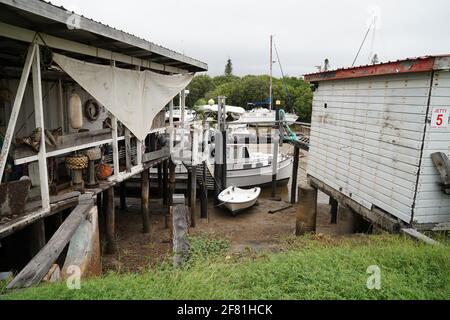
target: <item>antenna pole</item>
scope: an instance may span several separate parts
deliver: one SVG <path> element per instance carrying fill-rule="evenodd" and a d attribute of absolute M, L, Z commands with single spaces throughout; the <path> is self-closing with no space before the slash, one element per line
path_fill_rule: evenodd
<path fill-rule="evenodd" d="M 269 110 L 272 110 L 273 90 L 272 76 L 273 74 L 273 35 L 270 35 L 270 74 L 269 97 Z"/>

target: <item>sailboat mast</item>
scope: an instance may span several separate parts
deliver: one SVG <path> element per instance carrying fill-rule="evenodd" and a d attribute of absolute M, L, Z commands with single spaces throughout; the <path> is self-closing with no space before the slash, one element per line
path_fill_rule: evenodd
<path fill-rule="evenodd" d="M 273 90 L 272 76 L 273 74 L 273 35 L 270 35 L 270 74 L 269 97 L 269 110 L 272 110 Z"/>

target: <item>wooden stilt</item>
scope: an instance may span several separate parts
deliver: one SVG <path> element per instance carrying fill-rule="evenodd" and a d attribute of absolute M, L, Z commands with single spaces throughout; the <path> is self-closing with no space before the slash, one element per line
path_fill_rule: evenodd
<path fill-rule="evenodd" d="M 149 205 L 149 169 L 145 169 L 141 174 L 141 206 L 143 222 L 143 232 L 147 234 L 150 233 L 150 226 Z"/>
<path fill-rule="evenodd" d="M 121 184 L 120 182 L 119 190 L 120 198 L 120 208 L 122 211 L 126 211 L 127 210 L 126 197 L 126 183 L 124 180 Z"/>
<path fill-rule="evenodd" d="M 40 219 L 34 223 L 30 226 L 30 240 L 29 244 L 30 244 L 29 248 L 30 252 L 30 257 L 33 257 L 44 247 L 46 243 L 45 232 L 45 227 L 44 220 Z"/>
<path fill-rule="evenodd" d="M 101 192 L 97 194 L 96 199 L 96 203 L 98 211 L 99 218 L 103 213 L 102 198 L 102 194 Z"/>
<path fill-rule="evenodd" d="M 158 189 L 159 197 L 162 198 L 163 198 L 164 194 L 163 187 L 163 170 L 162 163 L 161 163 L 157 165 L 157 169 L 158 185 Z"/>
<path fill-rule="evenodd" d="M 300 151 L 299 147 L 295 146 L 294 149 L 294 158 L 292 175 L 291 180 L 292 178 L 291 195 L 291 204 L 295 204 L 296 202 L 297 187 L 298 173 Z"/>
<path fill-rule="evenodd" d="M 173 200 L 173 196 L 175 189 L 176 182 L 175 175 L 175 165 L 170 159 L 168 164 L 169 170 L 169 180 L 168 201 L 168 213 L 166 217 L 165 222 L 166 228 L 171 228 L 172 222 L 172 212 Z"/>
<path fill-rule="evenodd" d="M 163 177 L 162 191 L 163 205 L 167 205 L 168 203 L 168 160 L 164 161 L 162 165 Z"/>
<path fill-rule="evenodd" d="M 106 240 L 106 254 L 114 254 L 116 251 L 116 246 L 115 223 L 115 209 L 114 192 L 114 188 L 112 187 L 105 191 L 105 208 Z"/>
<path fill-rule="evenodd" d="M 331 219 L 330 223 L 333 224 L 337 224 L 338 206 L 338 201 L 335 199 L 331 197 L 330 198 L 330 202 L 329 200 L 330 208 Z"/>
<path fill-rule="evenodd" d="M 190 206 L 190 202 L 192 190 L 192 176 L 191 169 L 188 169 L 188 177 L 186 193 L 186 197 L 188 200 Z"/>
<path fill-rule="evenodd" d="M 197 186 L 196 175 L 196 165 L 192 166 L 191 175 L 191 180 L 190 207 L 190 224 L 193 229 L 196 225 L 196 197 Z"/>
<path fill-rule="evenodd" d="M 309 232 L 314 232 L 316 228 L 317 202 L 317 189 L 309 186 L 299 187 L 298 193 L 299 197 L 299 201 L 297 209 L 296 232 L 296 235 L 302 235 Z"/>
<path fill-rule="evenodd" d="M 173 216 L 173 254 L 174 252 L 173 260 L 173 264 L 175 267 L 179 267 L 185 262 L 188 257 L 189 252 L 188 233 L 187 209 L 185 204 L 185 200 L 183 195 L 177 195 L 174 197 Z"/>
<path fill-rule="evenodd" d="M 206 165 L 206 161 L 203 162 L 202 174 L 201 193 L 200 197 L 201 209 L 201 218 L 204 219 L 208 219 L 208 215 L 207 202 L 208 202 L 207 198 L 206 179 L 206 169 L 207 171 Z"/>

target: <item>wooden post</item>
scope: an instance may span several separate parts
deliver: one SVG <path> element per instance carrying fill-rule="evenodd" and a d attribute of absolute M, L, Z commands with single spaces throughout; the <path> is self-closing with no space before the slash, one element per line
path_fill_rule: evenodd
<path fill-rule="evenodd" d="M 111 114 L 112 137 L 113 160 L 114 176 L 118 176 L 120 174 L 119 159 L 118 137 L 117 118 Z"/>
<path fill-rule="evenodd" d="M 296 202 L 297 185 L 298 175 L 299 158 L 300 154 L 300 150 L 298 146 L 294 146 L 294 153 L 292 177 L 291 176 L 292 181 L 291 192 L 291 204 L 295 204 Z"/>
<path fill-rule="evenodd" d="M 201 218 L 204 219 L 208 219 L 208 210 L 207 205 L 208 201 L 207 197 L 206 178 L 206 169 L 207 171 L 206 165 L 207 167 L 206 161 L 203 162 L 202 175 L 201 193 L 200 197 L 201 205 Z"/>
<path fill-rule="evenodd" d="M 195 218 L 196 210 L 196 195 L 197 187 L 196 174 L 196 170 L 197 166 L 193 165 L 192 167 L 191 174 L 191 178 L 190 183 L 191 181 L 191 186 L 190 191 L 191 189 L 190 198 L 190 224 L 193 229 L 196 225 L 196 216 Z"/>
<path fill-rule="evenodd" d="M 102 192 L 99 192 L 96 197 L 96 204 L 98 209 L 98 213 L 99 217 L 103 215 L 102 197 Z M 100 221 L 100 218 L 99 219 Z"/>
<path fill-rule="evenodd" d="M 106 230 L 106 254 L 114 254 L 116 251 L 116 246 L 115 223 L 115 208 L 114 193 L 114 189 L 115 188 L 111 187 L 105 191 L 105 200 L 106 208 L 105 206 Z"/>
<path fill-rule="evenodd" d="M 187 189 L 186 190 L 186 198 L 189 199 L 189 204 L 190 206 L 190 202 L 192 191 L 192 175 L 191 171 L 193 171 L 189 168 L 187 171 L 188 171 Z"/>
<path fill-rule="evenodd" d="M 163 175 L 162 191 L 163 205 L 167 205 L 168 203 L 168 162 L 169 161 L 165 160 L 162 165 Z"/>
<path fill-rule="evenodd" d="M 159 163 L 157 166 L 157 171 L 158 189 L 159 197 L 162 198 L 164 197 L 163 184 L 163 172 L 162 163 Z"/>
<path fill-rule="evenodd" d="M 333 224 L 337 224 L 338 205 L 338 201 L 332 197 L 331 196 L 329 201 L 330 207 L 331 220 L 330 223 Z"/>
<path fill-rule="evenodd" d="M 189 244 L 187 236 L 188 234 L 188 228 L 187 213 L 184 196 L 182 195 L 174 195 L 173 200 L 173 238 L 173 250 L 174 254 L 173 259 L 173 263 L 174 267 L 179 267 L 187 260 L 189 252 Z"/>
<path fill-rule="evenodd" d="M 36 51 L 34 55 L 32 70 L 33 82 L 34 108 L 36 128 L 40 128 L 40 146 L 38 156 L 39 173 L 42 204 L 42 208 L 50 208 L 50 200 L 48 178 L 47 157 L 46 153 L 44 113 L 43 106 L 40 59 L 40 53 L 39 46 L 36 44 Z"/>
<path fill-rule="evenodd" d="M 272 168 L 272 190 L 271 197 L 274 198 L 276 197 L 277 185 L 277 181 L 278 161 L 279 141 L 279 139 L 277 135 L 276 137 L 272 137 L 273 147 Z"/>
<path fill-rule="evenodd" d="M 297 209 L 296 232 L 296 236 L 302 235 L 309 232 L 315 232 L 316 226 L 317 204 L 317 189 L 309 186 L 303 186 L 299 188 L 298 193 L 299 197 L 299 201 Z"/>
<path fill-rule="evenodd" d="M 122 211 L 126 211 L 127 210 L 126 199 L 126 182 L 124 181 L 122 182 L 121 182 L 119 187 L 120 203 L 120 208 Z"/>
<path fill-rule="evenodd" d="M 132 166 L 131 155 L 131 134 L 128 128 L 125 128 L 125 149 L 126 167 L 126 172 L 130 173 L 131 171 Z"/>
<path fill-rule="evenodd" d="M 169 180 L 168 201 L 168 213 L 166 217 L 165 222 L 166 228 L 168 228 L 172 223 L 171 217 L 172 217 L 173 196 L 174 194 L 176 182 L 175 177 L 175 169 L 176 165 L 170 159 L 169 161 Z"/>
<path fill-rule="evenodd" d="M 29 227 L 30 232 L 29 233 L 30 237 L 29 241 L 30 257 L 34 257 L 45 245 L 46 244 L 45 231 L 45 226 L 44 221 L 43 219 L 39 219 Z"/>
<path fill-rule="evenodd" d="M 146 234 L 150 233 L 150 226 L 149 205 L 149 169 L 145 169 L 141 174 L 141 206 L 143 222 L 143 232 Z"/>

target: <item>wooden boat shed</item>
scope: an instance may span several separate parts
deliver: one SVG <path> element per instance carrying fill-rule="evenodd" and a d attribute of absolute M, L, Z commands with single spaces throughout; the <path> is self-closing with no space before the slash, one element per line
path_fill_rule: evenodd
<path fill-rule="evenodd" d="M 160 112 L 152 119 L 147 120 L 153 123 L 145 139 L 138 140 L 127 127 L 81 85 L 51 61 L 54 54 L 100 66 L 109 66 L 122 70 L 150 71 L 162 75 L 185 75 L 208 70 L 206 64 L 153 43 L 87 18 L 40 0 L 0 0 L 0 131 L 1 135 L 0 180 L 0 271 L 21 270 L 38 253 L 45 258 L 49 268 L 58 256 L 49 252 L 56 248 L 59 253 L 67 244 L 83 217 L 92 214 L 96 199 L 106 215 L 106 232 L 110 250 L 114 251 L 114 187 L 143 172 L 148 181 L 148 168 L 155 166 L 167 170 L 170 154 L 168 146 L 160 138 L 173 124 L 173 118 L 166 126 L 164 104 L 160 105 Z M 93 187 L 86 186 L 74 192 L 69 171 L 64 163 L 65 157 L 101 146 L 103 163 L 110 164 L 114 174 Z M 82 127 L 75 129 L 71 126 L 71 112 L 70 105 L 73 93 L 79 97 L 83 110 Z M 40 281 L 47 270 L 41 268 L 34 282 Z M 181 88 L 180 101 L 184 104 L 184 88 Z M 48 228 L 50 220 L 58 220 L 54 227 Z M 50 242 L 51 250 L 43 254 Z M 28 230 L 27 234 L 16 235 L 24 230 Z M 148 189 L 148 184 L 144 181 L 144 189 Z M 167 104 L 173 108 L 173 100 Z M 21 180 L 24 175 L 30 178 Z M 15 286 L 27 286 L 22 283 Z"/>
<path fill-rule="evenodd" d="M 450 173 L 450 125 L 449 121 L 450 105 L 450 55 L 421 57 L 373 65 L 328 71 L 305 75 L 305 79 L 313 85 L 314 91 L 310 147 L 310 157 L 307 171 L 311 185 L 329 194 L 333 202 L 338 201 L 372 222 L 392 230 L 402 225 L 413 226 L 419 229 L 450 230 L 450 197 L 449 193 Z"/>

